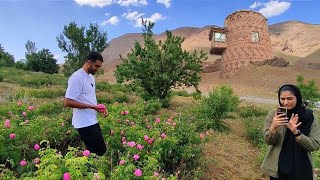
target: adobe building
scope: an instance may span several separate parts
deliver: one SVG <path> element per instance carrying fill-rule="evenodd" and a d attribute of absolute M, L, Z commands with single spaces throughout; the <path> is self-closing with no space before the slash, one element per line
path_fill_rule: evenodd
<path fill-rule="evenodd" d="M 245 68 L 252 62 L 256 62 L 271 59 L 274 57 L 272 50 L 271 40 L 268 32 L 268 28 L 267 19 L 261 14 L 257 12 L 249 10 L 240 10 L 242 11 L 237 11 L 227 16 L 224 22 L 224 27 L 212 27 L 210 31 L 209 38 L 211 45 L 210 54 L 221 55 L 221 66 L 220 77 L 224 78 L 228 78 L 236 73 L 240 69 Z"/>

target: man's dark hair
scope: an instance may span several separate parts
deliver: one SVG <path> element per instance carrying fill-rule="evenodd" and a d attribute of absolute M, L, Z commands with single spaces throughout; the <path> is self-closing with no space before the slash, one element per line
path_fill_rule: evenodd
<path fill-rule="evenodd" d="M 102 62 L 103 62 L 103 58 L 101 54 L 97 52 L 92 51 L 92 52 L 89 53 L 86 58 L 85 62 L 87 62 L 89 60 L 92 62 L 96 62 L 98 60 Z"/>

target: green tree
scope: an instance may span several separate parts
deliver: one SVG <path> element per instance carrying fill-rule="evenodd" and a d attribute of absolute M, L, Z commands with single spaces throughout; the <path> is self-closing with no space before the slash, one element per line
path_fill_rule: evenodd
<path fill-rule="evenodd" d="M 143 29 L 144 45 L 142 45 L 138 42 L 136 42 L 131 52 L 127 54 L 127 58 L 120 57 L 123 62 L 121 65 L 118 65 L 115 73 L 117 80 L 120 83 L 125 82 L 132 85 L 140 87 L 145 91 L 148 96 L 163 99 L 167 98 L 170 93 L 172 88 L 178 87 L 183 85 L 188 87 L 193 86 L 197 89 L 200 79 L 199 73 L 202 69 L 201 62 L 207 58 L 206 53 L 202 52 L 198 53 L 197 51 L 190 53 L 182 49 L 181 45 L 185 39 L 178 36 L 174 36 L 170 31 L 166 31 L 167 38 L 164 42 L 160 41 L 157 43 L 153 36 L 152 28 L 154 27 L 154 23 L 143 21 L 142 19 Z"/>
<path fill-rule="evenodd" d="M 34 42 L 28 40 L 25 46 L 27 51 L 25 54 L 26 58 L 25 65 L 25 69 L 34 71 L 38 72 L 42 72 L 51 74 L 58 73 L 59 69 L 59 65 L 57 64 L 57 60 L 55 59 L 53 54 L 48 50 L 50 49 L 43 49 L 37 52 L 37 49 Z M 23 62 L 22 60 L 20 64 L 19 62 L 19 67 L 23 67 L 24 60 Z"/>
<path fill-rule="evenodd" d="M 12 55 L 5 51 L 3 47 L 2 48 L 2 44 L 0 44 L 0 67 L 4 66 L 5 67 L 11 67 L 15 65 L 15 61 L 13 55 Z"/>
<path fill-rule="evenodd" d="M 309 81 L 306 85 L 304 82 L 304 77 L 302 75 L 298 75 L 296 81 L 297 81 L 297 85 L 299 88 L 301 92 L 303 100 L 308 103 L 313 104 L 320 99 L 320 94 L 317 87 L 316 82 L 313 80 Z"/>
<path fill-rule="evenodd" d="M 99 25 L 91 23 L 87 29 L 83 26 L 78 27 L 75 22 L 71 22 L 68 26 L 64 26 L 63 33 L 56 37 L 58 43 L 58 47 L 63 51 L 67 53 L 65 63 L 63 67 L 63 73 L 67 76 L 71 75 L 73 72 L 82 67 L 86 56 L 90 51 L 94 51 L 101 52 L 107 47 L 107 33 L 99 29 Z"/>

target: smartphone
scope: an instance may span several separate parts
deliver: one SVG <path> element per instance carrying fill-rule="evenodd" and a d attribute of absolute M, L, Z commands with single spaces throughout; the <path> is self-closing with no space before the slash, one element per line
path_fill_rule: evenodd
<path fill-rule="evenodd" d="M 277 110 L 277 115 L 282 114 L 283 114 L 283 116 L 287 117 L 287 109 L 284 107 L 278 107 Z"/>

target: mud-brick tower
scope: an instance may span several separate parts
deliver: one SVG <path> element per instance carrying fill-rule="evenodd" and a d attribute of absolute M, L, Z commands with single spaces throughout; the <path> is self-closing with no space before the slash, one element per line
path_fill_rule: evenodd
<path fill-rule="evenodd" d="M 227 78 L 236 73 L 240 69 L 245 68 L 252 62 L 262 61 L 274 58 L 273 57 L 272 47 L 270 37 L 268 32 L 268 28 L 267 19 L 261 14 L 257 12 L 253 11 L 245 10 L 240 10 L 242 11 L 237 11 L 227 16 L 224 23 L 224 28 L 217 30 L 216 27 L 211 29 L 209 40 L 213 41 L 217 40 L 216 37 L 224 37 L 224 41 L 226 44 L 222 53 L 221 51 L 217 51 L 217 47 L 221 50 L 222 46 L 215 46 L 216 42 L 212 42 L 211 50 L 210 52 L 215 55 L 216 51 L 222 55 L 221 73 L 220 74 L 222 78 Z M 211 37 L 214 35 L 215 38 Z M 221 44 L 221 41 L 218 43 Z"/>

